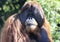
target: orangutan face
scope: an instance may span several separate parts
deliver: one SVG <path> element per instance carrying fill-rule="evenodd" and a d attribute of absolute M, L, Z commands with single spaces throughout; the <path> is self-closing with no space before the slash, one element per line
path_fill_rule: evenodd
<path fill-rule="evenodd" d="M 25 22 L 26 28 L 27 31 L 32 32 L 37 28 L 38 24 L 36 20 L 32 17 L 28 17 L 30 18 L 27 18 Z"/>

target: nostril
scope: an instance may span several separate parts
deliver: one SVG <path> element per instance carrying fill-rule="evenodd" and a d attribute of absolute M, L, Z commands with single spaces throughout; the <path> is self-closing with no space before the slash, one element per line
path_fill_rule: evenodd
<path fill-rule="evenodd" d="M 32 20 L 32 17 L 31 18 Z"/>
<path fill-rule="evenodd" d="M 34 19 L 31 17 L 29 17 L 29 19 Z"/>
<path fill-rule="evenodd" d="M 29 19 L 32 19 L 30 16 Z"/>
<path fill-rule="evenodd" d="M 30 20 L 30 17 L 29 18 Z"/>
<path fill-rule="evenodd" d="M 31 20 L 31 17 L 30 18 Z"/>

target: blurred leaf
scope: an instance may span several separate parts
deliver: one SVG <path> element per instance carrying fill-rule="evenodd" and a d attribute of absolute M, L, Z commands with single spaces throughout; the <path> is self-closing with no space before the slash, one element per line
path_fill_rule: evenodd
<path fill-rule="evenodd" d="M 6 13 L 7 12 L 10 10 L 10 7 L 6 5 L 3 5 L 3 9 Z"/>

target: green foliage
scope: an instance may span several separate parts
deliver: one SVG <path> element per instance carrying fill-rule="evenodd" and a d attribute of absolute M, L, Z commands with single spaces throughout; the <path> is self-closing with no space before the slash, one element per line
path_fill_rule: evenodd
<path fill-rule="evenodd" d="M 51 25 L 51 30 L 54 41 L 55 42 L 60 42 L 60 27 L 57 26 L 58 23 L 60 23 L 60 0 L 38 0 L 38 1 L 41 5 L 43 8 L 47 18 Z"/>
<path fill-rule="evenodd" d="M 0 0 L 0 28 L 4 26 L 3 25 L 6 19 L 11 15 L 18 12 L 19 9 L 20 11 L 20 9 L 25 2 L 27 0 Z"/>

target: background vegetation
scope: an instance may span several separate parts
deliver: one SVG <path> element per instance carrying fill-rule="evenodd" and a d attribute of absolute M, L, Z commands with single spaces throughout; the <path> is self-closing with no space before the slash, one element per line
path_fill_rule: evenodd
<path fill-rule="evenodd" d="M 37 0 L 38 3 L 40 3 L 45 13 L 47 18 L 51 25 L 51 30 L 54 41 L 55 42 L 60 42 L 60 26 L 59 28 L 60 24 L 60 0 Z M 3 25 L 8 17 L 15 13 L 19 13 L 18 12 L 24 3 L 24 2 L 29 1 L 31 0 L 0 0 L 0 31 L 1 29 L 3 26 Z"/>

